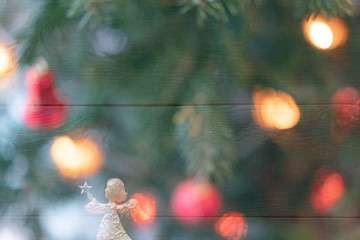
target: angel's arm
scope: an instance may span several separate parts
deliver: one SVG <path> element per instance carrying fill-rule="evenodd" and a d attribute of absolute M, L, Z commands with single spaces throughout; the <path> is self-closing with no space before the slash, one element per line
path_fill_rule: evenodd
<path fill-rule="evenodd" d="M 87 197 L 90 198 L 88 199 L 92 201 L 95 200 L 95 199 L 92 194 L 88 191 L 87 193 Z"/>
<path fill-rule="evenodd" d="M 126 212 L 126 207 L 123 205 L 117 205 L 116 207 L 116 211 L 120 213 L 124 212 L 125 210 Z"/>
<path fill-rule="evenodd" d="M 116 211 L 119 212 L 120 215 L 128 215 L 130 214 L 130 210 L 135 207 L 138 203 L 138 200 L 134 199 L 130 199 L 129 201 L 123 204 L 119 205 L 116 206 Z"/>
<path fill-rule="evenodd" d="M 125 203 L 129 208 L 133 208 L 140 202 L 136 199 L 131 199 L 126 203 Z"/>
<path fill-rule="evenodd" d="M 91 193 L 87 192 L 87 195 L 90 200 L 91 200 L 85 207 L 86 210 L 91 213 L 103 213 L 105 212 L 105 208 L 106 204 L 99 203 L 93 196 Z"/>

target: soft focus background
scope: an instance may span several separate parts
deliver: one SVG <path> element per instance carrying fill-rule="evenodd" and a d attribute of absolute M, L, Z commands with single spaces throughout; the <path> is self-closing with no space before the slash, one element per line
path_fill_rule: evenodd
<path fill-rule="evenodd" d="M 356 0 L 300 0 L 286 1 L 264 0 L 67 0 L 0 0 L 0 240 L 81 240 L 94 239 L 102 216 L 88 213 L 83 209 L 88 200 L 79 187 L 86 182 L 93 187 L 91 191 L 99 201 L 105 203 L 104 192 L 108 178 L 115 177 L 123 179 L 129 198 L 137 198 L 141 204 L 131 212 L 131 217 L 120 218 L 127 233 L 135 240 L 189 239 L 308 240 L 360 239 L 359 202 L 360 141 L 359 128 L 360 104 L 360 28 L 358 12 L 359 4 Z"/>

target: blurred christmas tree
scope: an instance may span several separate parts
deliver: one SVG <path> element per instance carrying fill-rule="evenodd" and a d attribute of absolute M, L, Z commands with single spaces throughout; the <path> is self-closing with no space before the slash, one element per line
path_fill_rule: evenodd
<path fill-rule="evenodd" d="M 360 152 L 358 146 L 360 86 L 358 82 L 360 57 L 357 47 L 360 43 L 357 12 L 360 4 L 354 0 L 306 0 L 282 1 L 260 0 L 162 0 L 158 1 L 138 0 L 18 0 L 14 1 L 0 0 L 0 88 L 1 94 L 0 137 L 0 239 L 95 239 L 97 219 L 84 213 L 82 207 L 86 201 L 80 196 L 78 187 L 86 179 L 98 189 L 96 198 L 104 199 L 101 190 L 109 177 L 118 177 L 125 181 L 128 193 L 146 191 L 151 198 L 151 212 L 158 210 L 152 223 L 131 225 L 125 221 L 133 239 L 321 239 L 359 239 L 358 202 L 360 191 L 357 186 Z"/>

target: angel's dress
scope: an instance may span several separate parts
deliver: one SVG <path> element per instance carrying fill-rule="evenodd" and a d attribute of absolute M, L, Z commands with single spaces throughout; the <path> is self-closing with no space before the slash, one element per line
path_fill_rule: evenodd
<path fill-rule="evenodd" d="M 104 214 L 99 227 L 97 235 L 96 240 L 132 240 L 126 233 L 120 221 L 118 214 L 116 210 L 116 204 L 111 202 L 104 204 L 98 202 L 94 199 L 84 207 L 89 213 L 100 213 Z M 123 204 L 127 207 L 127 203 Z"/>

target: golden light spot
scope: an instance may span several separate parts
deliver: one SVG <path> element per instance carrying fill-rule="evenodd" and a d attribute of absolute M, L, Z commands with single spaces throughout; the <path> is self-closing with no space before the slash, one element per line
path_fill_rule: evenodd
<path fill-rule="evenodd" d="M 2 47 L 0 47 L 0 77 L 3 77 L 13 71 L 15 67 L 15 64 L 13 59 L 13 55 L 8 48 Z"/>
<path fill-rule="evenodd" d="M 277 129 L 282 130 L 291 128 L 295 126 L 298 122 L 300 118 L 300 111 L 297 105 L 292 97 L 286 93 L 280 91 L 276 91 L 270 88 L 262 89 L 256 86 L 253 96 L 253 102 L 254 106 L 252 111 L 255 122 L 262 127 L 270 129 Z"/>
<path fill-rule="evenodd" d="M 303 30 L 305 39 L 315 47 L 319 49 L 324 50 L 333 49 L 344 44 L 347 38 L 348 34 L 348 30 L 346 24 L 339 18 L 332 18 L 328 20 L 320 15 L 314 19 L 312 15 L 308 20 L 303 20 Z"/>
<path fill-rule="evenodd" d="M 94 141 L 90 139 L 86 139 L 74 140 L 67 136 L 61 136 L 56 138 L 52 144 L 50 151 L 53 161 L 63 176 L 73 179 L 82 178 L 88 176 L 97 172 L 100 168 L 102 164 L 102 155 L 101 151 Z"/>
<path fill-rule="evenodd" d="M 320 48 L 325 49 L 329 48 L 333 42 L 333 34 L 329 26 L 324 23 L 320 22 L 314 22 L 310 27 L 310 36 L 312 41 L 316 46 Z"/>

